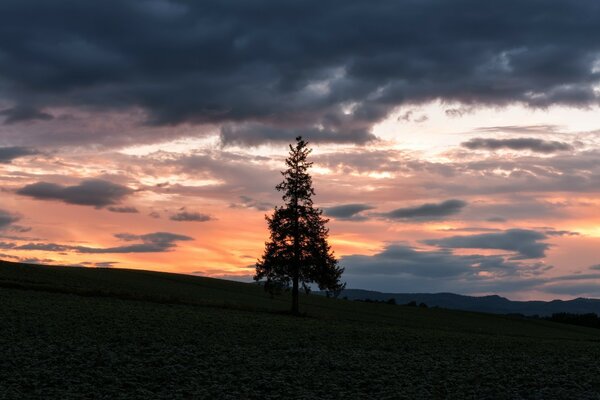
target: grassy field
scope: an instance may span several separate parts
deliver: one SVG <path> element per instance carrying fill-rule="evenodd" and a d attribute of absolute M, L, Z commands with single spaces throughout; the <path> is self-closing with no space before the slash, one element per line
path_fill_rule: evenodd
<path fill-rule="evenodd" d="M 462 399 L 600 399 L 600 330 L 483 314 L 344 301 L 303 295 L 300 306 L 308 315 L 299 319 L 281 313 L 289 307 L 289 298 L 283 296 L 272 299 L 258 286 L 206 278 L 142 271 L 31 266 L 0 262 L 0 399 L 61 398 L 136 399 L 158 398 L 263 399 L 362 399 L 366 398 L 413 399 L 449 398 Z"/>

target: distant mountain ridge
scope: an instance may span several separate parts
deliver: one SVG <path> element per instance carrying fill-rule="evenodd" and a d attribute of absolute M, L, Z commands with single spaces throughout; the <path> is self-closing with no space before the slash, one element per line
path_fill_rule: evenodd
<path fill-rule="evenodd" d="M 600 299 L 577 298 L 572 300 L 530 301 L 513 301 L 497 295 L 481 296 L 469 296 L 450 293 L 386 293 L 357 289 L 344 289 L 339 297 L 351 300 L 364 300 L 368 299 L 380 301 L 386 301 L 392 298 L 399 304 L 406 304 L 412 301 L 418 303 L 424 303 L 428 306 L 433 307 L 500 314 L 515 314 L 549 316 L 555 313 L 571 313 L 578 314 L 595 313 L 600 315 Z"/>

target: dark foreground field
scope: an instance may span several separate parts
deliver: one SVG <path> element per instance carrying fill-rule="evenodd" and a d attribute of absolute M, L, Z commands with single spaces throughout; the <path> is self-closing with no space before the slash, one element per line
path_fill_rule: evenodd
<path fill-rule="evenodd" d="M 600 330 L 474 313 L 361 303 L 310 296 L 302 297 L 302 308 L 309 316 L 297 319 L 277 312 L 288 308 L 288 298 L 271 299 L 253 285 L 196 277 L 138 271 L 27 266 L 0 262 L 0 399 L 69 398 L 120 399 L 177 398 L 244 399 L 365 399 L 417 399 L 421 398 L 488 399 L 600 399 Z"/>

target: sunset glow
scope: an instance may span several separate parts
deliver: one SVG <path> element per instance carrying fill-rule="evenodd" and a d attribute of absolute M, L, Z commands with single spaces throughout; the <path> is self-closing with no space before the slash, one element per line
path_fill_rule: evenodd
<path fill-rule="evenodd" d="M 268 234 L 264 217 L 282 200 L 276 190 L 288 145 L 298 134 L 311 142 L 316 205 L 329 217 L 330 239 L 349 287 L 395 292 L 453 292 L 469 294 L 501 294 L 514 299 L 544 299 L 600 296 L 600 74 L 595 43 L 573 55 L 564 43 L 553 54 L 546 43 L 537 43 L 538 30 L 524 42 L 481 37 L 477 42 L 459 32 L 447 39 L 459 52 L 467 47 L 471 65 L 451 65 L 435 40 L 417 35 L 430 52 L 405 44 L 415 59 L 405 59 L 398 31 L 391 39 L 377 32 L 371 40 L 380 44 L 381 58 L 374 57 L 353 33 L 341 28 L 316 40 L 301 29 L 278 37 L 280 26 L 269 20 L 252 26 L 273 26 L 272 38 L 257 28 L 222 33 L 230 25 L 213 20 L 220 46 L 204 40 L 194 19 L 203 13 L 192 4 L 158 0 L 133 14 L 149 23 L 138 28 L 115 25 L 122 36 L 140 39 L 132 45 L 49 14 L 44 31 L 23 33 L 22 41 L 0 52 L 0 259 L 47 264 L 145 269 L 249 280 Z M 175 29 L 179 36 L 151 36 L 148 29 Z M 354 43 L 348 49 L 324 49 L 332 35 L 331 43 Z M 95 5 L 79 11 L 84 19 L 93 17 Z M 322 16 L 314 15 L 316 31 L 324 32 Z M 150 58 L 141 47 L 168 53 Z M 55 30 L 66 30 L 61 39 L 44 37 Z M 52 42 L 53 56 L 39 49 Z M 566 62 L 570 56 L 579 57 L 577 67 Z M 27 51 L 39 52 L 34 62 L 27 58 Z M 477 43 L 490 42 L 483 51 Z M 274 53 L 264 57 L 264 47 Z"/>

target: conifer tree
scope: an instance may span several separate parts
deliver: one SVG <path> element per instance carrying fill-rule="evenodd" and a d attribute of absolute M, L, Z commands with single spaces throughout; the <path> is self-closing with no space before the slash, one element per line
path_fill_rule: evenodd
<path fill-rule="evenodd" d="M 282 198 L 285 204 L 275 208 L 272 216 L 266 216 L 270 233 L 270 240 L 266 243 L 263 256 L 256 264 L 255 281 L 265 281 L 265 289 L 272 292 L 278 288 L 292 288 L 292 305 L 291 310 L 293 314 L 299 314 L 299 288 L 300 284 L 308 293 L 311 282 L 317 284 L 320 289 L 339 293 L 346 285 L 339 282 L 344 269 L 340 267 L 327 241 L 329 231 L 325 224 L 329 221 L 322 216 L 322 210 L 314 207 L 312 197 L 315 193 L 308 170 L 313 164 L 306 159 L 312 151 L 301 137 L 297 137 L 295 146 L 289 145 L 289 155 L 285 162 L 287 169 L 281 172 L 285 180 L 276 186 L 277 191 L 283 192 Z"/>

